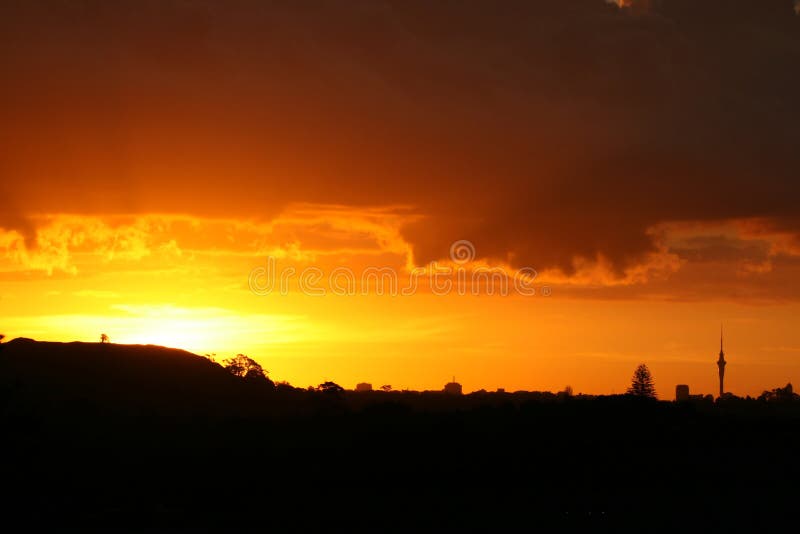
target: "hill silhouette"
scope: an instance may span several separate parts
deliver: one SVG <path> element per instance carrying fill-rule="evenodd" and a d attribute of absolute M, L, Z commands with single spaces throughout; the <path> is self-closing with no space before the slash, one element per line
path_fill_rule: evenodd
<path fill-rule="evenodd" d="M 29 376 L 33 380 L 49 380 L 53 382 L 63 382 L 63 378 L 54 379 L 67 371 L 75 380 L 81 375 L 89 382 L 113 380 L 121 384 L 124 380 L 156 382 L 183 379 L 189 384 L 207 384 L 213 381 L 231 383 L 229 374 L 207 358 L 179 349 L 153 345 L 126 345 L 103 343 L 69 342 L 44 342 L 26 338 L 16 338 L 2 345 L 0 361 L 5 369 Z"/>
<path fill-rule="evenodd" d="M 70 343 L 40 342 L 25 338 L 19 338 L 2 345 L 0 352 L 0 387 L 7 399 L 15 401 L 15 406 L 6 406 L 7 410 L 38 411 L 90 410 L 112 412 L 175 414 L 173 413 L 205 413 L 217 409 L 222 402 L 228 406 L 241 394 L 239 381 L 222 367 L 205 358 L 182 350 L 150 345 L 124 345 L 74 342 Z"/>

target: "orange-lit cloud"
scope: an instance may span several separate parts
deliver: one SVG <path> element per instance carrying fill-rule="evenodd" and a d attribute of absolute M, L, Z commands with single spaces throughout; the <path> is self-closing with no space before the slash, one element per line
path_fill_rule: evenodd
<path fill-rule="evenodd" d="M 413 253 L 413 244 L 403 238 L 402 228 L 425 218 L 405 208 L 366 208 L 307 204 L 291 206 L 269 221 L 205 218 L 181 215 L 117 215 L 99 216 L 53 215 L 33 217 L 33 240 L 26 240 L 15 230 L 0 231 L 0 269 L 8 275 L 36 271 L 49 275 L 60 273 L 76 277 L 131 270 L 156 271 L 166 269 L 209 269 L 224 273 L 231 285 L 245 287 L 249 271 L 273 257 L 279 267 L 318 268 L 328 274 L 341 267 L 357 272 L 390 269 L 405 288 L 410 276 L 420 276 L 420 290 L 431 289 L 425 282 L 433 270 L 458 267 L 443 250 L 435 263 L 418 263 Z M 800 255 L 800 240 L 792 225 L 778 219 L 754 218 L 712 221 L 675 221 L 652 226 L 647 232 L 656 248 L 621 270 L 602 254 L 592 258 L 573 255 L 569 269 L 529 267 L 537 283 L 559 288 L 563 293 L 575 296 L 624 295 L 628 298 L 722 298 L 735 289 L 740 299 L 794 300 L 800 296 L 784 285 L 797 271 Z M 513 280 L 518 267 L 514 262 L 481 258 L 480 249 L 474 248 L 472 261 L 460 266 L 471 273 L 498 270 Z M 743 283 L 749 291 L 740 291 Z"/>

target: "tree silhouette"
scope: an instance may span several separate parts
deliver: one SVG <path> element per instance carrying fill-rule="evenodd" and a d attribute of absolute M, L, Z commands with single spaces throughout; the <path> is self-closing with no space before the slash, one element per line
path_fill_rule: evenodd
<path fill-rule="evenodd" d="M 758 398 L 759 401 L 766 401 L 770 402 L 779 401 L 783 402 L 797 400 L 799 397 L 793 391 L 792 383 L 788 383 L 785 388 L 776 388 L 769 391 L 764 391 Z"/>
<path fill-rule="evenodd" d="M 104 343 L 109 343 L 109 337 L 107 334 L 103 333 L 100 337 L 100 343 L 106 344 Z"/>
<path fill-rule="evenodd" d="M 633 376 L 631 385 L 627 391 L 628 395 L 633 395 L 638 397 L 655 398 L 656 396 L 653 378 L 648 368 L 645 364 L 640 364 L 636 369 Z"/>
<path fill-rule="evenodd" d="M 334 382 L 330 381 L 326 381 L 317 387 L 317 391 L 329 394 L 333 394 L 336 395 L 341 394 L 345 391 L 344 388 Z"/>
<path fill-rule="evenodd" d="M 250 380 L 267 380 L 266 372 L 259 363 L 243 354 L 238 354 L 233 358 L 223 360 L 225 368 L 233 375 Z"/>

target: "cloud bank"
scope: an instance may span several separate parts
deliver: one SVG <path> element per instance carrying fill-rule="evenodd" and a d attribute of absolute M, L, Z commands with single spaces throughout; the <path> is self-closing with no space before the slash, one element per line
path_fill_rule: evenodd
<path fill-rule="evenodd" d="M 85 2 L 9 0 L 0 5 L 0 64 L 6 81 L 0 88 L 0 193 L 4 202 L 0 226 L 34 237 L 34 214 L 170 213 L 269 220 L 295 203 L 354 206 L 410 206 L 422 216 L 406 223 L 401 232 L 418 264 L 446 256 L 450 242 L 469 238 L 485 258 L 574 276 L 594 262 L 621 280 L 665 251 L 654 230 L 667 223 L 758 220 L 790 236 L 797 235 L 800 159 L 796 141 L 800 114 L 800 21 L 793 0 L 650 0 L 616 5 L 605 0 L 537 1 L 311 1 Z M 780 252 L 765 256 L 773 267 Z"/>

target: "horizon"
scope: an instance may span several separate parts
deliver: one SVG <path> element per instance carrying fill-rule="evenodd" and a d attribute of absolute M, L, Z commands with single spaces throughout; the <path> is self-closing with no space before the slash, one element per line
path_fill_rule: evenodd
<path fill-rule="evenodd" d="M 1 61 L 7 80 L 0 92 L 0 334 L 87 342 L 106 332 L 113 342 L 173 346 L 197 353 L 248 354 L 277 379 L 308 386 L 324 379 L 432 390 L 455 373 L 467 390 L 522 389 L 610 394 L 624 391 L 637 364 L 649 365 L 660 397 L 670 398 L 677 384 L 688 384 L 693 392 L 717 392 L 717 326 L 726 325 L 726 390 L 751 397 L 800 377 L 800 283 L 800 189 L 796 126 L 800 121 L 800 2 L 739 0 L 722 7 L 717 0 L 608 1 L 441 4 L 418 1 L 271 3 L 167 0 L 143 7 L 136 1 L 74 4 L 41 0 L 0 4 Z"/>
<path fill-rule="evenodd" d="M 37 339 L 23 336 L 11 337 L 6 335 L 4 339 L 0 337 L 0 343 L 7 343 L 21 340 L 39 343 L 66 344 L 107 344 L 120 346 L 162 349 L 182 351 L 197 357 L 208 359 L 214 363 L 222 365 L 226 359 L 231 358 L 237 354 L 224 354 L 189 350 L 182 347 L 143 342 L 129 343 L 118 343 L 109 338 L 99 341 L 77 340 L 55 340 Z M 501 392 L 512 393 L 530 392 L 535 393 L 559 393 L 568 389 L 572 391 L 571 395 L 601 396 L 626 394 L 627 387 L 619 391 L 587 392 L 573 388 L 571 384 L 567 384 L 562 389 L 508 388 L 501 385 L 491 389 L 484 387 L 472 389 L 468 387 L 464 388 L 464 394 L 484 392 L 489 393 Z M 365 379 L 361 379 L 352 383 L 344 382 L 339 384 L 347 390 L 355 391 L 358 385 L 364 383 L 368 384 L 376 391 L 380 391 L 381 386 L 389 385 L 392 392 L 442 392 L 446 382 L 442 383 L 441 387 L 419 388 L 404 386 L 400 387 L 384 382 L 376 382 Z M 658 381 L 654 384 L 657 399 L 665 401 L 674 401 L 676 394 L 675 390 L 678 385 L 689 386 L 689 393 L 694 396 L 700 395 L 704 397 L 710 395 L 715 398 L 719 397 L 714 393 L 699 391 L 690 384 L 676 383 L 671 392 L 665 394 L 659 392 Z M 264 371 L 272 381 L 286 383 L 293 387 L 304 389 L 317 387 L 316 383 L 332 381 L 338 384 L 337 380 L 326 377 L 321 377 L 306 386 L 276 376 L 265 366 Z M 761 393 L 792 384 L 790 380 L 785 384 L 765 385 L 758 394 L 739 394 L 726 386 L 725 393 L 741 398 L 749 397 L 754 399 Z M 451 381 L 464 386 L 455 374 Z"/>

